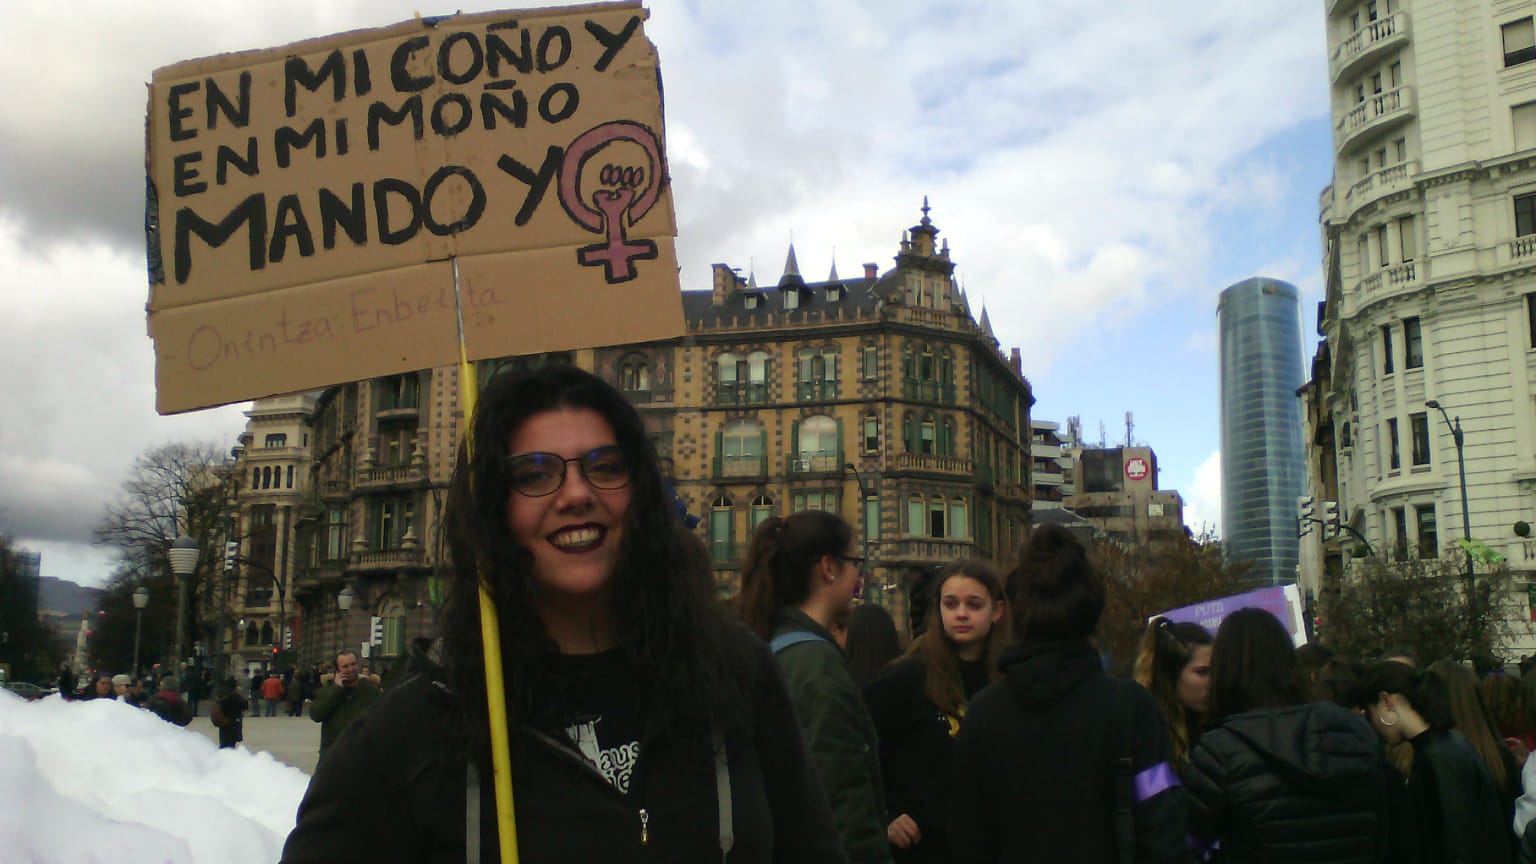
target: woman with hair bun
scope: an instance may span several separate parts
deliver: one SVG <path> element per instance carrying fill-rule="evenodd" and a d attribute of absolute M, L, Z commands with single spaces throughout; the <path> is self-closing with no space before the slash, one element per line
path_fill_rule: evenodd
<path fill-rule="evenodd" d="M 1150 691 L 1162 712 L 1169 731 L 1172 748 L 1172 766 L 1181 773 L 1187 764 L 1202 721 L 1208 711 L 1212 636 L 1198 624 L 1186 622 L 1174 623 L 1158 616 L 1149 626 L 1143 636 L 1134 668 L 1134 679 Z"/>
<path fill-rule="evenodd" d="M 903 657 L 866 688 L 865 696 L 879 736 L 889 822 L 886 829 L 896 862 L 948 862 L 949 781 L 953 759 L 953 740 L 962 726 L 971 699 L 997 676 L 997 659 L 1007 642 L 1004 593 L 997 571 L 985 561 L 968 557 L 944 567 L 935 581 L 926 626 Z"/>
<path fill-rule="evenodd" d="M 836 514 L 814 509 L 765 520 L 754 533 L 744 567 L 737 608 L 746 627 L 767 641 L 787 680 L 791 701 L 822 782 L 844 850 L 851 862 L 890 862 L 876 733 L 870 715 L 831 631 L 836 622 L 848 620 L 862 577 L 863 558 L 856 555 L 851 526 Z"/>
<path fill-rule="evenodd" d="M 1037 527 L 1006 581 L 1014 644 L 998 660 L 1003 680 L 979 693 L 970 705 L 955 745 L 955 768 L 951 783 L 950 860 L 956 864 L 1005 861 L 1137 862 L 1188 862 L 1193 856 L 1185 841 L 1186 796 L 1171 766 L 1169 741 L 1160 711 L 1150 693 L 1133 682 L 1109 678 L 1089 641 L 1104 610 L 1104 585 L 1081 543 L 1058 525 Z"/>
<path fill-rule="evenodd" d="M 1279 621 L 1266 610 L 1250 608 L 1237 610 L 1222 621 L 1211 654 L 1211 719 L 1194 750 L 1183 778 L 1190 792 L 1189 834 L 1207 847 L 1219 843 L 1223 860 L 1242 861 L 1373 864 L 1382 860 L 1386 847 L 1389 784 L 1396 782 L 1380 763 L 1370 730 L 1357 714 L 1335 704 L 1309 701 L 1307 680 L 1296 659 L 1291 638 Z"/>
<path fill-rule="evenodd" d="M 1513 859 L 1513 824 L 1505 819 L 1505 802 L 1486 766 L 1465 739 L 1451 732 L 1454 723 L 1446 679 L 1395 661 L 1383 661 L 1372 666 L 1360 684 L 1359 698 L 1367 718 L 1379 736 L 1389 744 L 1407 742 L 1412 745 L 1413 763 L 1407 782 L 1411 824 L 1416 827 L 1424 861 L 1505 864 Z"/>

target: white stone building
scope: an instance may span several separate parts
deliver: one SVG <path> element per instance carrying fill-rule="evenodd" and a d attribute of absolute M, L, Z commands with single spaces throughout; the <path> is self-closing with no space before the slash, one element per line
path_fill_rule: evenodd
<path fill-rule="evenodd" d="M 1384 555 L 1459 556 L 1463 525 L 1456 444 L 1447 419 L 1459 418 L 1464 435 L 1469 534 L 1505 556 L 1515 570 L 1536 576 L 1536 540 L 1516 536 L 1515 523 L 1536 521 L 1536 43 L 1536 2 L 1499 0 L 1325 0 L 1334 142 L 1334 181 L 1320 196 L 1326 294 L 1316 322 L 1325 341 L 1314 361 L 1306 434 L 1310 460 L 1332 460 L 1332 466 L 1309 465 L 1310 490 L 1318 500 L 1337 500 L 1342 517 Z M 1302 584 L 1315 587 L 1330 554 L 1346 558 L 1359 541 L 1340 545 L 1303 544 Z"/>

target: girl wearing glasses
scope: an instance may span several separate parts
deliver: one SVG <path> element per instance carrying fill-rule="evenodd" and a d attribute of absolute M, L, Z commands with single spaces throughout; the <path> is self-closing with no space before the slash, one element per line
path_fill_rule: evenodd
<path fill-rule="evenodd" d="M 834 622 L 847 620 L 860 584 L 863 559 L 854 553 L 852 529 L 841 517 L 829 512 L 814 510 L 766 519 L 754 533 L 744 568 L 738 604 L 744 624 L 768 642 L 788 680 L 791 698 L 827 796 L 848 860 L 855 863 L 892 861 L 885 835 L 884 808 L 874 726 L 842 653 L 830 633 Z"/>
<path fill-rule="evenodd" d="M 755 862 L 839 861 L 829 809 L 804 750 L 787 691 L 766 649 L 718 609 L 705 548 L 680 522 L 637 412 L 614 387 L 572 366 L 552 364 L 496 377 L 484 388 L 472 426 L 473 459 L 460 455 L 446 504 L 444 532 L 452 562 L 436 658 L 418 657 L 417 670 L 350 725 L 317 769 L 284 852 L 284 862 L 497 860 L 496 826 L 478 603 L 479 579 L 487 582 L 499 613 L 520 859 L 525 862 L 637 860 Z"/>
<path fill-rule="evenodd" d="M 1003 587 L 995 568 L 981 559 L 964 559 L 948 565 L 937 578 L 923 632 L 914 639 L 905 656 L 867 687 L 865 697 L 878 732 L 888 814 L 887 834 L 896 862 L 947 862 L 949 776 L 953 759 L 953 744 L 972 696 L 998 677 L 997 658 L 1007 643 Z"/>

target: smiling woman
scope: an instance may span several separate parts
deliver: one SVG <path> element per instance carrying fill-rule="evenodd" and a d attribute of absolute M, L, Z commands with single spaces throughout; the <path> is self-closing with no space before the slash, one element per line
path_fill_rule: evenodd
<path fill-rule="evenodd" d="M 439 655 L 416 657 L 416 671 L 352 724 L 321 762 L 285 849 L 284 862 L 488 860 L 496 848 L 486 688 L 480 642 L 479 585 L 486 582 L 500 617 L 519 855 L 523 862 L 625 860 L 831 861 L 841 858 L 826 799 L 808 762 L 787 692 L 765 645 L 728 620 L 715 601 L 703 545 L 681 525 L 636 410 L 608 383 L 566 364 L 499 375 L 486 386 L 472 424 L 473 460 L 461 454 L 448 498 L 444 532 L 452 561 Z M 355 829 L 358 811 L 372 816 L 367 830 Z"/>

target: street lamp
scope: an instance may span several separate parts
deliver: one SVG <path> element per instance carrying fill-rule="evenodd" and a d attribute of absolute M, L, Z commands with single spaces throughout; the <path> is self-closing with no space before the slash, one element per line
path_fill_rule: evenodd
<path fill-rule="evenodd" d="M 182 648 L 185 638 L 185 625 L 190 577 L 195 573 L 200 555 L 200 551 L 196 539 L 183 535 L 176 538 L 171 544 L 168 554 L 171 569 L 177 581 L 177 616 L 175 630 L 175 638 L 170 668 L 175 669 L 182 657 Z"/>
<path fill-rule="evenodd" d="M 1464 549 L 1466 556 L 1466 576 L 1470 602 L 1470 592 L 1473 586 L 1474 578 L 1473 560 L 1471 546 L 1470 521 L 1464 457 L 1464 436 L 1458 415 L 1454 422 L 1437 400 L 1430 400 L 1425 402 L 1426 407 L 1438 410 L 1452 434 L 1457 456 L 1461 502 Z"/>
<path fill-rule="evenodd" d="M 150 598 L 147 588 L 141 585 L 132 593 L 131 598 L 136 611 L 135 624 L 135 637 L 132 669 L 135 680 L 139 677 L 140 636 L 141 632 L 142 613 Z"/>
<path fill-rule="evenodd" d="M 337 605 L 344 618 L 348 615 L 354 600 L 355 594 L 350 586 L 344 586 L 337 596 Z M 341 637 L 338 641 L 338 647 L 337 654 L 345 645 L 345 634 L 342 632 Z"/>

